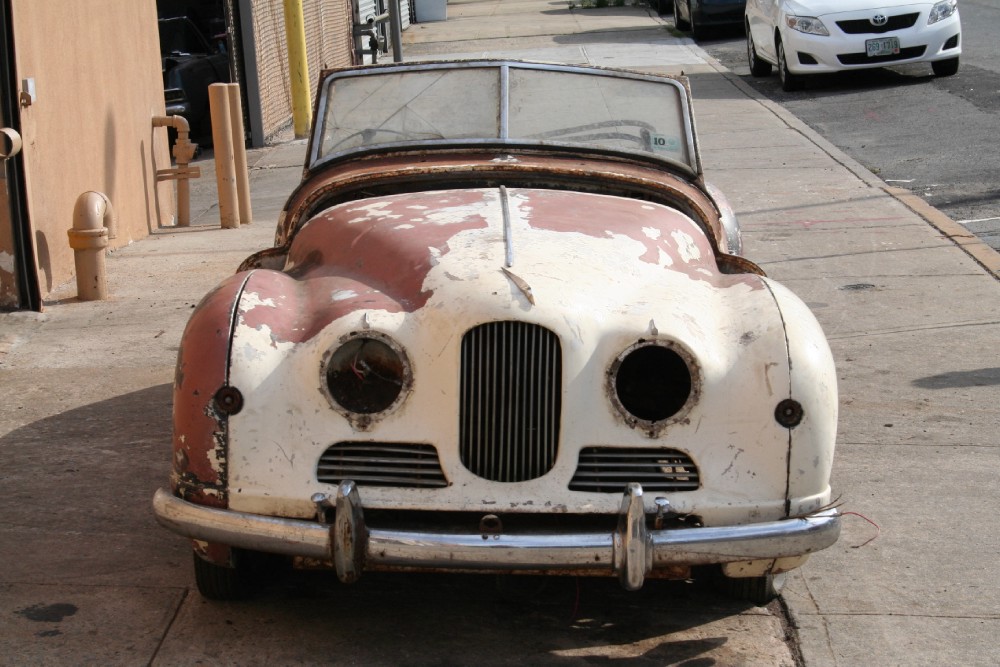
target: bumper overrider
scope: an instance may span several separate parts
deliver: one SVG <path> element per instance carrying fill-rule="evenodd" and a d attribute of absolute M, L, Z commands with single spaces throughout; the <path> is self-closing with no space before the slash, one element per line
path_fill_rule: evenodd
<path fill-rule="evenodd" d="M 826 548 L 838 540 L 841 514 L 835 509 L 827 509 L 805 517 L 734 526 L 657 529 L 648 529 L 640 484 L 628 484 L 623 495 L 617 530 L 610 532 L 583 532 L 531 535 L 421 532 L 367 528 L 360 495 L 353 481 L 341 482 L 334 499 L 322 493 L 312 497 L 323 517 L 325 508 L 335 509 L 333 522 L 271 517 L 203 506 L 180 499 L 167 489 L 158 489 L 152 503 L 160 525 L 189 538 L 257 551 L 333 561 L 340 581 L 354 582 L 365 569 L 401 567 L 458 570 L 610 571 L 617 574 L 624 589 L 638 590 L 651 570 L 674 565 L 696 565 L 800 556 Z"/>

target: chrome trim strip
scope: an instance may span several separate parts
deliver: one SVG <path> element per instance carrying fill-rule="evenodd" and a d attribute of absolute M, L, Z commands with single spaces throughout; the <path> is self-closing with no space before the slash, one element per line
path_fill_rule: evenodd
<path fill-rule="evenodd" d="M 509 268 L 513 267 L 513 244 L 508 196 L 506 187 L 500 184 L 499 188 L 501 208 L 503 220 L 503 230 L 505 246 L 505 266 Z"/>
<path fill-rule="evenodd" d="M 500 66 L 499 75 L 500 73 L 499 92 L 500 96 L 499 105 L 499 136 L 501 140 L 506 141 L 509 137 L 509 103 L 510 99 L 509 88 L 509 65 L 505 63 Z"/>
<path fill-rule="evenodd" d="M 308 520 L 269 517 L 197 505 L 178 498 L 166 489 L 159 489 L 152 500 L 156 518 L 163 526 L 185 537 L 254 550 L 335 561 L 340 578 L 353 581 L 365 568 L 402 567 L 453 570 L 605 570 L 618 574 L 626 588 L 635 590 L 652 569 L 674 564 L 695 565 L 798 556 L 818 551 L 835 543 L 840 534 L 840 513 L 832 508 L 808 517 L 733 526 L 651 530 L 645 526 L 641 486 L 631 483 L 624 492 L 618 530 L 611 533 L 573 533 L 534 535 L 482 535 L 400 531 L 366 527 L 359 494 L 352 482 L 341 483 L 335 500 L 338 514 L 333 527 Z"/>

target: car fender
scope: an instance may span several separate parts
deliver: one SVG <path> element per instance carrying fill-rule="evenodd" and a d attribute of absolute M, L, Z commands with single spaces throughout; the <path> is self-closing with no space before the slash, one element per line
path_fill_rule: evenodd
<path fill-rule="evenodd" d="M 198 304 L 184 331 L 177 358 L 173 394 L 173 486 L 176 494 L 192 502 L 217 507 L 227 507 L 228 418 L 238 406 L 233 402 L 233 394 L 228 390 L 230 341 L 238 302 L 250 273 L 237 273 L 219 285 Z"/>
<path fill-rule="evenodd" d="M 799 420 L 789 427 L 788 498 L 797 500 L 799 507 L 790 507 L 790 515 L 815 511 L 829 496 L 828 482 L 831 472 L 836 438 L 838 411 L 837 377 L 832 354 L 820 325 L 806 304 L 786 288 L 772 281 L 767 281 L 784 322 L 788 347 L 790 379 L 789 398 L 802 408 Z"/>

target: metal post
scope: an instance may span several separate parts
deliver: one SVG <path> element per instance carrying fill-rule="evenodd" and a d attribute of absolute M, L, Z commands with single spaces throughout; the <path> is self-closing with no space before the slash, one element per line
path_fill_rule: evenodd
<path fill-rule="evenodd" d="M 252 223 L 252 209 L 251 205 L 245 133 L 244 129 L 240 85 L 232 83 L 227 85 L 229 101 L 229 108 L 231 123 L 237 193 L 238 197 L 239 223 L 244 225 Z"/>
<path fill-rule="evenodd" d="M 226 228 L 238 228 L 240 224 L 237 197 L 236 172 L 229 106 L 228 84 L 216 83 L 208 86 L 212 123 L 213 143 L 218 191 L 221 227 Z"/>
<path fill-rule="evenodd" d="M 402 30 L 400 12 L 400 0 L 389 0 L 389 13 L 390 35 L 392 44 L 393 62 L 402 62 L 403 58 L 402 43 L 401 34 Z"/>
<path fill-rule="evenodd" d="M 301 0 L 284 0 L 283 4 L 288 55 L 288 63 L 291 87 L 294 130 L 295 138 L 304 138 L 308 136 L 311 123 L 311 101 L 303 9 Z"/>

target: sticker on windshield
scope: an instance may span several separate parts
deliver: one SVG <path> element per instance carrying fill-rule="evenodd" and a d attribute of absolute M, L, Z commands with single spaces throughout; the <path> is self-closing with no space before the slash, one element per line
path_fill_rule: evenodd
<path fill-rule="evenodd" d="M 660 134 L 651 134 L 651 142 L 653 150 L 657 152 L 666 152 L 677 153 L 681 151 L 681 143 L 679 137 Z"/>

